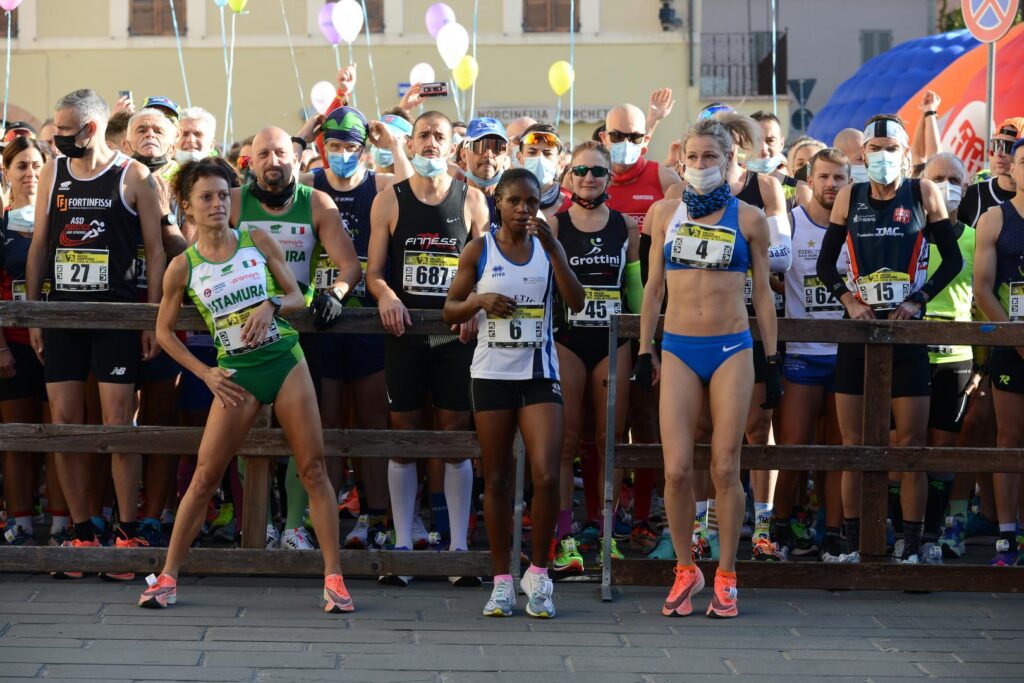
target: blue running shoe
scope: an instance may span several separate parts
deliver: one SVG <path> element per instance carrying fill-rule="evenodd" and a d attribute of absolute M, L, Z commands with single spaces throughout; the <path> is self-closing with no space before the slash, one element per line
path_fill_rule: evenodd
<path fill-rule="evenodd" d="M 646 556 L 650 559 L 663 560 L 676 560 L 676 556 L 670 535 L 667 529 L 658 537 L 658 541 L 654 549 Z"/>
<path fill-rule="evenodd" d="M 989 562 L 990 566 L 999 566 L 1003 567 L 1014 566 L 1018 562 L 1020 555 L 1017 547 L 1011 549 L 1011 545 L 1010 541 L 1004 538 L 1000 538 L 996 543 L 997 554 Z"/>
<path fill-rule="evenodd" d="M 943 557 L 950 559 L 958 559 L 964 556 L 966 551 L 965 540 L 965 523 L 962 515 L 947 516 L 944 530 L 938 542 L 942 552 Z"/>
<path fill-rule="evenodd" d="M 982 515 L 969 511 L 967 517 L 965 528 L 965 537 L 970 538 L 980 536 L 999 536 L 999 528 L 997 523 L 986 518 Z"/>
<path fill-rule="evenodd" d="M 589 552 L 597 548 L 602 536 L 601 530 L 598 525 L 589 522 L 581 531 L 576 534 L 576 539 L 580 549 L 583 552 Z"/>

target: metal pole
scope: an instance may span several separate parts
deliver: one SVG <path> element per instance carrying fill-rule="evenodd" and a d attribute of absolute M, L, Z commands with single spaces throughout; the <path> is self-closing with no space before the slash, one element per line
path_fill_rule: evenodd
<path fill-rule="evenodd" d="M 611 552 L 613 504 L 613 469 L 616 435 L 617 352 L 618 350 L 619 316 L 612 316 L 609 328 L 609 354 L 607 392 L 607 407 L 605 440 L 604 495 L 603 534 L 601 592 L 603 602 L 612 601 L 611 582 Z"/>
<path fill-rule="evenodd" d="M 516 470 L 515 473 L 514 519 L 512 549 L 510 556 L 510 573 L 516 582 L 522 577 L 521 559 L 523 503 L 524 495 L 525 465 L 526 458 L 525 447 L 521 433 L 517 429 L 513 449 Z M 539 561 L 547 559 L 542 557 Z"/>
<path fill-rule="evenodd" d="M 989 142 L 992 138 L 993 133 L 992 126 L 992 120 L 994 109 L 995 74 L 996 68 L 996 42 L 988 42 L 988 57 L 986 99 L 985 140 L 984 153 L 984 164 L 985 168 L 989 168 Z"/>
<path fill-rule="evenodd" d="M 777 117 L 778 112 L 777 91 L 777 23 L 776 0 L 771 0 L 771 28 L 772 72 L 772 102 L 773 112 Z"/>
<path fill-rule="evenodd" d="M 568 115 L 569 121 L 569 144 L 570 148 L 574 148 L 574 97 L 575 75 L 575 63 L 574 59 L 575 49 L 575 0 L 570 0 L 570 64 L 572 71 L 572 81 L 570 85 L 569 96 L 569 111 Z"/>

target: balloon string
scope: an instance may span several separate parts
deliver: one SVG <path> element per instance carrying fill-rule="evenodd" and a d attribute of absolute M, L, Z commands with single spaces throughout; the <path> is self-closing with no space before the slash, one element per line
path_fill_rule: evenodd
<path fill-rule="evenodd" d="M 374 64 L 372 54 L 369 22 L 366 3 L 366 0 L 362 0 L 362 6 L 364 22 L 364 28 L 367 46 L 367 55 L 371 76 L 371 81 L 373 89 L 375 105 L 378 119 L 380 118 L 380 106 Z"/>
<path fill-rule="evenodd" d="M 229 70 L 228 51 L 226 33 L 224 14 L 224 7 L 220 6 L 220 22 L 225 74 L 226 82 L 229 77 Z M 223 122 L 224 128 L 222 141 L 226 143 L 229 133 L 229 126 L 226 114 Z"/>
<path fill-rule="evenodd" d="M 172 22 L 175 35 L 179 63 L 184 85 L 187 106 L 191 107 L 189 87 L 183 58 L 183 54 L 181 40 L 175 7 L 174 0 L 168 0 L 170 6 Z"/>
<path fill-rule="evenodd" d="M 773 114 L 778 115 L 777 92 L 777 17 L 776 0 L 771 0 L 771 5 L 772 21 L 771 25 L 772 55 L 772 100 Z"/>
<path fill-rule="evenodd" d="M 452 74 L 449 80 L 449 89 L 454 95 L 453 99 L 456 107 L 457 119 L 462 122 L 463 119 L 462 114 L 462 110 L 459 97 L 459 92 L 456 86 L 453 73 Z"/>
<path fill-rule="evenodd" d="M 237 14 L 233 13 L 231 17 L 231 27 L 230 56 L 227 87 L 227 102 L 225 118 L 225 123 L 227 132 L 225 142 L 225 146 L 229 149 L 232 142 L 234 132 L 233 123 L 232 98 L 233 76 L 236 28 L 235 23 Z"/>
<path fill-rule="evenodd" d="M 569 91 L 569 110 L 568 114 L 569 122 L 569 145 L 572 149 L 574 137 L 574 90 L 575 74 L 574 59 L 575 37 L 575 0 L 570 0 L 570 64 L 572 75 Z M 559 101 L 559 107 L 561 104 L 561 95 Z"/>
<path fill-rule="evenodd" d="M 357 101 L 357 97 L 355 88 L 353 88 L 350 94 L 351 96 L 351 106 L 354 108 L 358 108 Z M 349 64 L 355 64 L 352 43 L 348 43 L 348 48 Z"/>
<path fill-rule="evenodd" d="M 279 0 L 284 25 L 286 32 L 286 37 L 295 74 L 296 82 L 300 98 L 300 108 L 305 113 L 306 107 L 304 97 L 304 91 L 301 82 L 300 72 L 296 58 L 292 40 L 290 32 L 290 28 L 284 5 L 284 0 Z"/>
<path fill-rule="evenodd" d="M 472 45 L 473 59 L 477 60 L 477 46 L 478 24 L 478 0 L 474 0 Z M 475 105 L 476 79 L 474 79 L 468 112 L 469 118 L 472 119 L 475 111 Z"/>
<path fill-rule="evenodd" d="M 559 96 L 558 101 L 556 113 L 556 118 L 554 126 L 557 130 L 560 124 L 560 120 L 562 112 L 562 106 L 563 100 L 562 96 Z"/>
<path fill-rule="evenodd" d="M 337 72 L 341 70 L 340 50 L 337 43 L 333 45 Z"/>
<path fill-rule="evenodd" d="M 5 94 L 3 112 L 3 125 L 6 126 L 8 122 L 7 117 L 9 96 L 10 76 L 11 71 L 10 67 L 11 57 L 11 40 L 12 20 L 11 11 L 7 11 L 7 32 L 6 55 L 5 84 Z"/>

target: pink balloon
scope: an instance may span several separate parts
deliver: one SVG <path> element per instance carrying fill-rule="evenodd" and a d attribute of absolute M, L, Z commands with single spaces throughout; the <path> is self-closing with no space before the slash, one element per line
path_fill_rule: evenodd
<path fill-rule="evenodd" d="M 328 42 L 333 45 L 337 45 L 342 39 L 334 27 L 332 17 L 332 13 L 336 3 L 334 2 L 327 2 L 320 10 L 318 14 L 318 22 L 321 33 Z M 1 3 L 10 0 L 0 0 Z"/>
<path fill-rule="evenodd" d="M 12 11 L 18 7 L 21 4 L 22 0 L 0 0 L 0 8 L 6 11 Z"/>
<path fill-rule="evenodd" d="M 427 10 L 425 17 L 426 26 L 432 37 L 436 38 L 438 32 L 445 24 L 453 22 L 456 20 L 455 14 L 451 7 L 444 3 L 439 2 L 431 5 Z"/>

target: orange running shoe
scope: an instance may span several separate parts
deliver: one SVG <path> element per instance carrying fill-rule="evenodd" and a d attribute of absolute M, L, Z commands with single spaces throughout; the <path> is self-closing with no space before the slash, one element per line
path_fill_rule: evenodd
<path fill-rule="evenodd" d="M 730 618 L 738 616 L 736 578 L 735 572 L 728 572 L 718 569 L 716 573 L 713 595 L 706 614 L 712 618 Z"/>
<path fill-rule="evenodd" d="M 83 541 L 73 538 L 72 540 L 63 542 L 60 547 L 86 548 L 89 547 L 100 547 L 101 545 L 97 538 L 94 536 L 92 541 Z M 83 578 L 83 572 L 75 571 L 57 571 L 51 573 L 51 577 L 57 579 L 79 579 Z"/>
<path fill-rule="evenodd" d="M 148 588 L 141 594 L 138 605 L 145 608 L 165 608 L 176 603 L 176 579 L 166 574 L 161 573 L 158 578 L 152 574 L 146 577 Z"/>
<path fill-rule="evenodd" d="M 354 607 L 353 602 L 345 586 L 342 574 L 333 574 L 326 577 L 323 595 L 326 604 L 325 611 L 332 613 L 346 613 L 354 611 Z"/>
<path fill-rule="evenodd" d="M 115 531 L 115 548 L 124 548 L 149 547 L 148 541 L 140 536 L 128 537 L 120 527 Z M 116 582 L 128 582 L 135 579 L 135 572 L 102 572 L 98 575 L 102 580 Z"/>
<path fill-rule="evenodd" d="M 694 565 L 687 567 L 681 566 L 677 564 L 674 568 L 675 578 L 671 591 L 662 608 L 663 616 L 689 616 L 692 612 L 692 597 L 705 587 L 705 581 L 702 571 Z"/>

